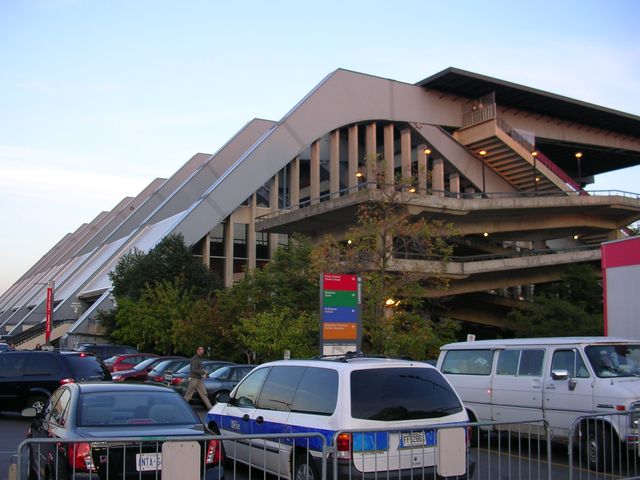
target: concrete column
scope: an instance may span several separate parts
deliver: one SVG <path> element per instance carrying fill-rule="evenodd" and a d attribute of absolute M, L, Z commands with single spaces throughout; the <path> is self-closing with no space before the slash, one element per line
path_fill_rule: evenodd
<path fill-rule="evenodd" d="M 411 134 L 410 129 L 406 128 L 401 131 L 401 170 L 403 185 L 404 190 L 408 189 L 411 184 L 412 180 L 411 159 Z"/>
<path fill-rule="evenodd" d="M 330 133 L 330 146 L 329 150 L 330 160 L 330 197 L 331 199 L 339 197 L 340 183 L 340 168 L 339 161 L 340 131 L 337 129 Z"/>
<path fill-rule="evenodd" d="M 255 192 L 251 197 L 249 203 L 249 215 L 247 231 L 247 270 L 250 271 L 256 268 L 256 239 L 255 222 L 257 202 L 257 196 Z"/>
<path fill-rule="evenodd" d="M 315 204 L 319 203 L 320 189 L 320 146 L 319 141 L 316 140 L 311 144 L 310 151 L 311 156 L 310 161 L 310 204 Z"/>
<path fill-rule="evenodd" d="M 278 234 L 269 234 L 269 258 L 272 260 L 278 248 Z"/>
<path fill-rule="evenodd" d="M 290 180 L 289 178 L 290 186 L 290 205 L 292 209 L 297 209 L 300 202 L 300 160 L 297 156 L 291 161 L 290 168 Z"/>
<path fill-rule="evenodd" d="M 395 167 L 394 158 L 394 124 L 389 124 L 384 127 L 384 184 L 386 185 L 382 186 L 390 192 L 395 188 L 394 167 Z"/>
<path fill-rule="evenodd" d="M 377 166 L 378 160 L 376 146 L 376 123 L 374 122 L 368 124 L 366 128 L 365 152 L 366 170 L 366 180 L 368 189 L 376 189 L 376 184 Z"/>
<path fill-rule="evenodd" d="M 460 175 L 456 173 L 452 173 L 449 177 L 449 181 L 450 189 L 451 192 L 456 194 L 454 198 L 460 198 Z"/>
<path fill-rule="evenodd" d="M 278 197 L 279 191 L 279 178 L 278 173 L 272 177 L 271 182 L 269 200 L 269 206 L 272 211 L 277 211 L 279 207 Z"/>
<path fill-rule="evenodd" d="M 432 178 L 434 194 L 436 196 L 444 196 L 444 162 L 441 158 L 433 159 L 433 165 Z"/>
<path fill-rule="evenodd" d="M 427 147 L 426 143 L 418 146 L 417 154 L 418 168 L 418 192 L 420 196 L 425 196 L 427 191 L 427 154 L 424 152 Z"/>
<path fill-rule="evenodd" d="M 230 217 L 228 217 L 226 222 L 223 223 L 223 239 L 225 255 L 224 274 L 224 282 L 225 288 L 231 287 L 233 283 L 233 224 Z"/>
<path fill-rule="evenodd" d="M 208 269 L 210 268 L 210 234 L 208 231 L 207 234 L 204 236 L 202 250 L 202 261 L 204 266 Z"/>
<path fill-rule="evenodd" d="M 352 125 L 348 130 L 348 182 L 349 194 L 354 193 L 358 183 L 358 179 L 356 176 L 358 169 L 358 125 Z"/>

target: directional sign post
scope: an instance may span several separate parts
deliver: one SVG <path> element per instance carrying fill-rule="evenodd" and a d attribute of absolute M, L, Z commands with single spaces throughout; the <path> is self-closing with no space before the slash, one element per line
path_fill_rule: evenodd
<path fill-rule="evenodd" d="M 353 274 L 336 274 L 322 273 L 320 277 L 321 330 L 320 355 L 328 355 L 341 354 L 350 351 L 356 352 L 361 350 L 362 329 L 361 317 L 362 281 L 360 276 Z"/>

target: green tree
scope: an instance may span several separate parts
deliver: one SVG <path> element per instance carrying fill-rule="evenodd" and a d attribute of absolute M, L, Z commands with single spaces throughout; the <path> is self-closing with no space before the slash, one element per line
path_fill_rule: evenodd
<path fill-rule="evenodd" d="M 255 360 L 259 362 L 281 359 L 285 350 L 289 350 L 292 357 L 305 358 L 318 354 L 318 313 L 314 313 L 294 310 L 289 307 L 275 307 L 270 310 L 257 313 L 250 316 L 241 316 L 233 327 L 238 346 L 242 348 L 247 355 L 247 361 Z"/>
<path fill-rule="evenodd" d="M 177 282 L 183 289 L 188 290 L 197 297 L 204 298 L 210 296 L 212 292 L 221 288 L 222 284 L 217 274 L 209 270 L 193 256 L 191 251 L 185 244 L 181 234 L 166 236 L 153 248 L 146 254 L 136 249 L 124 255 L 109 274 L 113 287 L 113 293 L 117 300 L 126 297 L 137 300 L 144 291 L 147 284 L 151 286 L 163 281 Z"/>
<path fill-rule="evenodd" d="M 318 271 L 338 273 L 359 273 L 363 278 L 363 349 L 377 353 L 395 355 L 410 352 L 418 358 L 434 355 L 433 349 L 427 345 L 440 345 L 454 337 L 459 326 L 457 322 L 445 321 L 440 324 L 429 319 L 429 305 L 425 297 L 428 289 L 448 287 L 446 279 L 442 274 L 452 250 L 449 239 L 455 235 L 452 225 L 411 214 L 407 206 L 413 196 L 388 187 L 378 190 L 378 199 L 361 204 L 358 209 L 356 225 L 348 229 L 343 239 L 326 236 L 314 253 L 314 260 Z M 418 260 L 431 260 L 428 268 L 426 263 Z"/>
<path fill-rule="evenodd" d="M 272 355 L 261 348 L 257 351 L 253 350 L 255 344 L 248 342 L 242 328 L 234 325 L 239 322 L 243 327 L 255 322 L 262 325 L 266 316 L 272 315 L 277 322 L 280 316 L 274 312 L 287 312 L 294 319 L 308 319 L 310 315 L 317 314 L 319 308 L 318 273 L 310 262 L 312 248 L 308 239 L 296 236 L 291 238 L 286 248 L 281 248 L 276 251 L 272 260 L 262 269 L 252 270 L 230 288 L 218 293 L 215 314 L 219 342 L 229 349 L 227 354 L 231 359 L 241 355 L 251 359 L 254 355 L 261 355 L 266 358 Z M 292 350 L 293 355 L 299 356 L 308 351 L 318 352 L 317 334 L 318 326 L 317 322 L 313 326 L 316 336 L 309 333 L 297 338 L 297 341 L 306 342 L 306 347 L 302 348 L 292 345 L 284 349 Z M 299 334 L 300 329 L 298 324 L 294 322 L 288 326 L 295 334 L 289 335 L 284 331 L 279 334 L 280 338 L 290 339 Z M 282 351 L 279 351 L 274 358 L 282 357 Z M 287 330 L 286 322 L 281 328 Z"/>
<path fill-rule="evenodd" d="M 568 267 L 561 281 L 539 287 L 538 291 L 531 302 L 524 304 L 522 308 L 510 312 L 507 316 L 507 327 L 513 330 L 517 336 L 538 337 L 566 335 L 566 336 L 603 335 L 603 316 L 602 287 L 595 269 L 587 264 L 577 264 Z"/>
<path fill-rule="evenodd" d="M 166 353 L 180 352 L 191 353 L 198 344 L 208 345 L 212 343 L 214 331 L 206 326 L 214 320 L 212 301 L 213 293 L 222 286 L 216 273 L 210 271 L 194 258 L 180 235 L 171 235 L 161 241 L 146 254 L 135 249 L 122 257 L 110 274 L 117 306 L 113 312 L 99 312 L 100 319 L 108 336 L 114 340 L 137 345 L 141 349 Z"/>

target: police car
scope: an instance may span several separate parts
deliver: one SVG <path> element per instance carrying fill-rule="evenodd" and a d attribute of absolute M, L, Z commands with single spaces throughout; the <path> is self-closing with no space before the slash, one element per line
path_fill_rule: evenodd
<path fill-rule="evenodd" d="M 267 363 L 257 367 L 228 395 L 222 395 L 206 416 L 206 423 L 214 431 L 224 435 L 225 457 L 285 478 L 320 478 L 323 443 L 330 453 L 327 463 L 329 478 L 334 470 L 343 478 L 377 478 L 382 474 L 387 478 L 402 478 L 469 477 L 473 474 L 474 464 L 468 452 L 465 423 L 469 419 L 458 395 L 440 372 L 427 363 L 395 359 L 345 356 L 333 359 L 286 360 Z M 307 438 L 286 438 L 287 434 L 308 434 Z"/>

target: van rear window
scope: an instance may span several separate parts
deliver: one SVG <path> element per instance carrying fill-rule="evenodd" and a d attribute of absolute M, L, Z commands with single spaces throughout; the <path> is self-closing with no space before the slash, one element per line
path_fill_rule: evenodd
<path fill-rule="evenodd" d="M 494 351 L 488 350 L 473 349 L 471 350 L 451 350 L 447 352 L 443 361 L 441 369 L 442 373 L 449 374 L 484 375 L 488 375 L 491 373 Z"/>
<path fill-rule="evenodd" d="M 462 406 L 457 396 L 449 384 L 437 370 L 429 368 L 404 368 L 357 369 L 351 373 L 351 414 L 353 418 L 372 420 L 387 421 L 438 418 L 461 412 Z"/>

